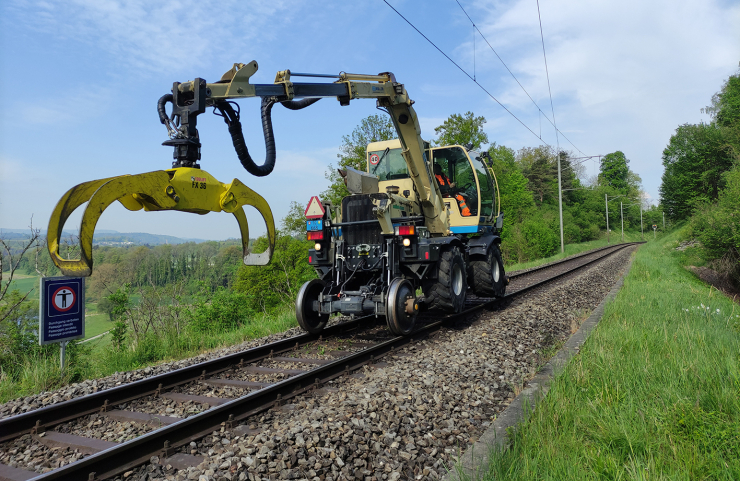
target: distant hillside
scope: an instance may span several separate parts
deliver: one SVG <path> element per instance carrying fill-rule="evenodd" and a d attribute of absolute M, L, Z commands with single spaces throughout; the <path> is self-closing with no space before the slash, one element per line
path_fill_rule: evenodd
<path fill-rule="evenodd" d="M 202 239 L 188 238 L 181 238 L 173 236 L 144 233 L 124 233 L 108 230 L 101 230 L 94 233 L 93 245 L 119 246 L 148 245 L 152 246 L 166 244 L 180 244 L 188 242 L 196 242 L 194 243 L 206 242 Z M 8 229 L 2 228 L 0 231 L 0 237 L 10 241 L 19 241 L 28 238 L 29 229 Z M 68 238 L 76 234 L 64 230 L 63 238 Z M 46 237 L 46 231 L 42 230 L 41 235 Z"/>

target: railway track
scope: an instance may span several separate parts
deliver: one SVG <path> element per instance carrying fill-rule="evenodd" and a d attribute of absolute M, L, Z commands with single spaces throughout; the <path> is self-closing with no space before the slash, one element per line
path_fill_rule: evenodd
<path fill-rule="evenodd" d="M 249 417 L 299 395 L 322 388 L 336 378 L 350 374 L 365 365 L 375 363 L 385 355 L 429 336 L 446 324 L 485 308 L 498 300 L 471 297 L 463 313 L 439 317 L 440 313 L 424 313 L 419 320 L 420 328 L 407 337 L 393 337 L 384 329 L 362 318 L 330 326 L 320 336 L 304 334 L 111 389 L 0 420 L 0 441 L 8 441 L 26 435 L 47 446 L 72 448 L 89 455 L 75 462 L 41 475 L 9 466 L 0 466 L 0 479 L 105 479 L 147 462 L 156 455 L 162 462 L 177 467 L 198 465 L 201 459 L 187 452 L 188 444 L 217 430 L 226 429 L 247 435 L 252 432 L 244 423 Z M 595 250 L 541 267 L 512 274 L 507 299 L 511 299 L 594 263 L 632 244 L 624 244 Z M 147 426 L 145 434 L 119 444 L 63 432 L 65 426 L 92 414 Z M 159 400 L 197 406 L 193 415 L 182 419 L 131 408 Z M 234 398 L 202 397 L 187 388 L 193 385 L 204 385 L 230 389 L 239 395 Z M 351 346 L 346 356 L 336 359 L 316 354 L 337 345 Z M 313 357 L 303 357 L 308 350 L 313 350 Z"/>

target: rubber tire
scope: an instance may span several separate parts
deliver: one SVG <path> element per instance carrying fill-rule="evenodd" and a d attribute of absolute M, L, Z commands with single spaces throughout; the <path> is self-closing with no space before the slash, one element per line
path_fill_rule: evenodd
<path fill-rule="evenodd" d="M 386 300 L 386 322 L 390 331 L 395 335 L 400 336 L 410 334 L 414 328 L 416 317 L 416 313 L 409 315 L 406 311 L 406 302 L 409 297 L 415 298 L 415 291 L 412 285 L 407 279 L 397 278 L 391 282 Z"/>
<path fill-rule="evenodd" d="M 493 245 L 489 250 L 485 260 L 476 260 L 470 262 L 471 271 L 471 282 L 474 293 L 480 297 L 504 297 L 506 288 L 506 279 L 504 267 L 500 251 L 497 245 Z"/>
<path fill-rule="evenodd" d="M 425 298 L 429 308 L 438 308 L 450 312 L 458 313 L 462 311 L 464 307 L 467 290 L 467 283 L 466 266 L 462 255 L 458 247 L 452 246 L 442 251 L 440 255 L 437 281 L 428 283 L 424 288 Z"/>
<path fill-rule="evenodd" d="M 296 317 L 300 327 L 309 333 L 316 334 L 322 331 L 328 322 L 329 314 L 320 314 L 313 310 L 313 301 L 317 301 L 319 295 L 325 287 L 325 282 L 319 279 L 314 279 L 305 283 L 299 291 L 296 302 Z"/>

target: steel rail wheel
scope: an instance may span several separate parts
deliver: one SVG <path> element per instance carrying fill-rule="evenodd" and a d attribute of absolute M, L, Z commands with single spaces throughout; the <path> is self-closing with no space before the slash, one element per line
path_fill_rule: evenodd
<path fill-rule="evenodd" d="M 386 303 L 386 322 L 391 332 L 396 335 L 407 335 L 413 330 L 418 310 L 418 306 L 415 300 L 415 293 L 412 285 L 408 280 L 400 278 L 395 278 L 391 283 L 388 293 Z"/>
<path fill-rule="evenodd" d="M 322 331 L 326 325 L 329 318 L 328 314 L 321 314 L 313 309 L 313 302 L 318 300 L 318 298 L 325 286 L 324 280 L 314 279 L 305 283 L 301 288 L 298 294 L 296 304 L 296 317 L 299 324 L 304 330 L 312 334 L 316 334 Z"/>

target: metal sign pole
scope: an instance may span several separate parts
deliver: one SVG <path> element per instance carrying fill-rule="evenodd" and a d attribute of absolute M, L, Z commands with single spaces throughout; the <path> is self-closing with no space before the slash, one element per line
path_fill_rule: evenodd
<path fill-rule="evenodd" d="M 608 196 L 609 195 L 605 194 L 606 218 L 606 222 L 607 238 L 607 244 L 611 243 L 610 242 L 609 217 L 608 219 L 609 212 L 608 214 Z"/>
<path fill-rule="evenodd" d="M 60 344 L 60 369 L 63 373 L 65 367 L 66 355 L 66 347 L 69 341 L 61 341 Z"/>
<path fill-rule="evenodd" d="M 622 202 L 620 202 L 620 206 L 621 226 L 621 242 L 624 243 L 624 236 L 623 217 L 623 211 Z"/>

